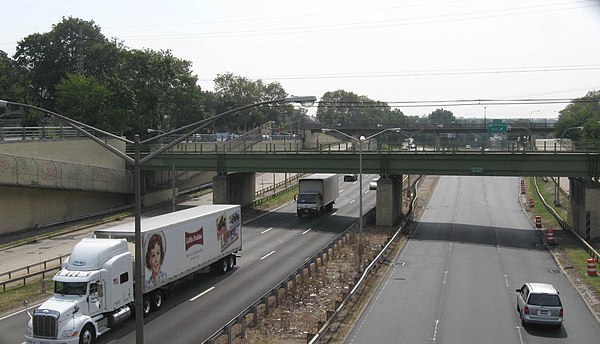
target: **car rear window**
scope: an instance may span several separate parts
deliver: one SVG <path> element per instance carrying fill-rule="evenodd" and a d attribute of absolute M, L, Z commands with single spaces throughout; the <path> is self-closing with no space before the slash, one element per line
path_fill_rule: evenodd
<path fill-rule="evenodd" d="M 541 306 L 561 306 L 560 298 L 556 295 L 542 294 L 531 294 L 530 297 L 528 304 L 532 305 Z"/>

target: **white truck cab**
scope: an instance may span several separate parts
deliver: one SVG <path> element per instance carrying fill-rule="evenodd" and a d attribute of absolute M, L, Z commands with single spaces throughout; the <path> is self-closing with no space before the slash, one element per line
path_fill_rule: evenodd
<path fill-rule="evenodd" d="M 61 270 L 53 277 L 54 295 L 35 310 L 26 328 L 25 343 L 90 343 L 99 335 L 131 315 L 130 304 L 133 300 L 132 258 L 126 240 L 108 239 L 83 239 L 74 248 L 70 257 L 63 265 Z"/>

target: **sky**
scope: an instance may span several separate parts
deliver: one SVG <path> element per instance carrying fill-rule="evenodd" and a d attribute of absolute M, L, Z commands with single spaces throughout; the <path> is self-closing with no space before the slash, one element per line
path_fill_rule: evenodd
<path fill-rule="evenodd" d="M 600 89 L 600 0 L 532 0 L 528 1 L 454 0 L 388 0 L 366 1 L 345 0 L 297 1 L 273 0 L 172 0 L 168 2 L 155 0 L 140 1 L 23 0 L 3 3 L 3 16 L 0 26 L 0 49 L 12 56 L 19 41 L 30 34 L 48 32 L 65 17 L 93 20 L 107 38 L 116 38 L 130 49 L 170 50 L 175 57 L 190 61 L 203 90 L 213 90 L 213 79 L 220 74 L 229 73 L 265 83 L 279 82 L 290 96 L 314 95 L 319 99 L 325 92 L 343 90 L 384 102 L 408 115 L 424 116 L 439 108 L 452 111 L 456 117 L 519 118 L 531 119 L 556 118 L 570 100 L 584 96 L 587 92 Z"/>

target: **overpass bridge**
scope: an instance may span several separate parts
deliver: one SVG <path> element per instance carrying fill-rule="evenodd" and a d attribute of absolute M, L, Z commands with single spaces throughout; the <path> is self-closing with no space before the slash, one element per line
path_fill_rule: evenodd
<path fill-rule="evenodd" d="M 595 207 L 600 207 L 600 202 L 592 201 L 598 199 L 597 182 L 600 173 L 598 151 L 565 151 L 555 144 L 538 150 L 531 150 L 529 146 L 516 142 L 508 142 L 495 148 L 462 149 L 433 146 L 421 146 L 417 150 L 403 151 L 400 144 L 405 137 L 391 133 L 380 139 L 364 142 L 360 151 L 355 143 L 341 140 L 322 133 L 319 128 L 305 130 L 301 138 L 285 137 L 280 141 L 258 135 L 243 137 L 227 142 L 183 142 L 141 166 L 147 175 L 160 171 L 215 171 L 218 175 L 213 179 L 215 203 L 230 203 L 249 204 L 254 196 L 254 172 L 301 172 L 358 173 L 359 159 L 363 159 L 363 173 L 381 174 L 377 193 L 378 213 L 378 223 L 384 225 L 396 223 L 400 215 L 401 204 L 402 176 L 407 174 L 444 175 L 533 176 L 553 176 L 570 177 L 572 194 L 571 204 L 573 209 L 581 207 L 584 218 L 574 221 L 575 228 L 578 222 L 586 223 L 586 216 L 596 216 L 592 223 L 600 223 Z M 157 145 L 143 147 L 149 152 L 157 149 Z M 550 130 L 549 126 L 539 129 Z M 429 128 L 434 131 L 443 128 Z M 373 130 L 383 130 L 376 126 Z"/>

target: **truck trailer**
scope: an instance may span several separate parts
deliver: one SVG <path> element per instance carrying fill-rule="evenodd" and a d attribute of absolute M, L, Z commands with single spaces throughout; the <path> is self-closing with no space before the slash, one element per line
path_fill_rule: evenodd
<path fill-rule="evenodd" d="M 133 222 L 95 231 L 95 238 L 85 238 L 75 245 L 68 259 L 62 264 L 61 269 L 53 278 L 54 286 L 53 296 L 39 306 L 30 316 L 25 335 L 26 343 L 91 343 L 94 339 L 132 316 L 134 307 L 135 235 Z M 141 220 L 141 228 L 143 267 L 142 273 L 143 287 L 143 310 L 144 316 L 161 308 L 165 299 L 173 289 L 173 284 L 184 277 L 201 272 L 226 273 L 236 265 L 237 254 L 242 248 L 241 211 L 238 205 L 205 205 Z"/>
<path fill-rule="evenodd" d="M 339 182 L 336 174 L 314 174 L 309 176 L 299 179 L 299 192 L 296 197 L 297 209 L 297 213 L 298 217 L 302 217 L 303 214 L 320 216 L 327 211 L 332 211 L 335 200 L 339 195 Z"/>

